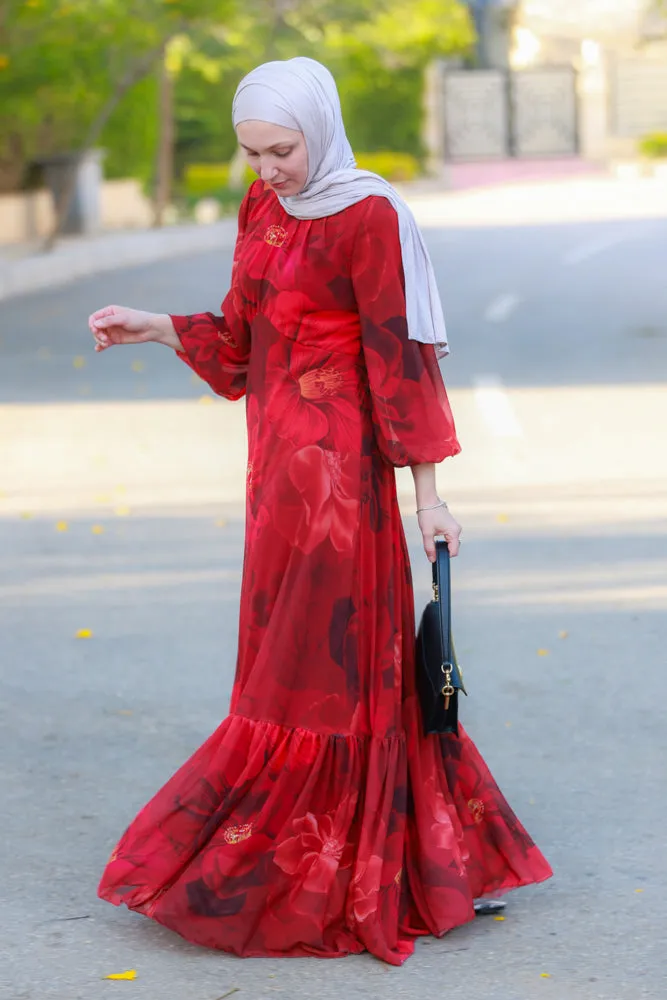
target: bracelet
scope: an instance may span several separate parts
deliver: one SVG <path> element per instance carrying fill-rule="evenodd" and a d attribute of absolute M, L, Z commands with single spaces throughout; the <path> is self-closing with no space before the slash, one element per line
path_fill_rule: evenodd
<path fill-rule="evenodd" d="M 447 503 L 443 501 L 438 502 L 440 503 L 430 506 L 423 507 L 421 508 L 417 508 L 416 513 L 418 514 L 422 512 L 422 511 L 426 511 L 438 509 L 444 507 L 445 509 L 449 509 Z"/>

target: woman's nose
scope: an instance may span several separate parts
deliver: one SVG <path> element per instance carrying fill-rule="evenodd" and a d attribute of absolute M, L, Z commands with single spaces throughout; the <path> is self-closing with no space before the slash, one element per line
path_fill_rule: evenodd
<path fill-rule="evenodd" d="M 267 163 L 269 164 L 262 164 L 260 170 L 260 175 L 262 180 L 266 182 L 270 182 L 277 174 L 276 164 Z"/>

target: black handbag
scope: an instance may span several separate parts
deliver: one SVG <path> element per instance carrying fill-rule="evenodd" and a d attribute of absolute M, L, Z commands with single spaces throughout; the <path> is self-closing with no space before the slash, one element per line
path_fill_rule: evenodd
<path fill-rule="evenodd" d="M 436 541 L 436 561 L 432 564 L 433 578 L 433 598 L 424 610 L 418 630 L 416 646 L 416 676 L 418 693 L 421 706 L 424 734 L 451 733 L 458 735 L 458 695 L 460 690 L 467 695 L 463 682 L 462 673 L 457 661 L 451 633 L 451 601 L 450 558 L 446 541 Z"/>

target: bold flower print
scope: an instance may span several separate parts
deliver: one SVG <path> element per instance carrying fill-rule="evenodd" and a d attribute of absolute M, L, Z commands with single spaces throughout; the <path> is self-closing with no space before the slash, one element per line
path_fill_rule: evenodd
<path fill-rule="evenodd" d="M 351 907 L 354 918 L 358 923 L 362 923 L 370 917 L 377 910 L 379 903 L 379 896 L 384 862 L 382 858 L 376 855 L 371 855 L 368 861 L 360 863 L 354 875 L 350 889 Z"/>
<path fill-rule="evenodd" d="M 346 841 L 349 819 L 348 811 L 342 808 L 336 816 L 330 814 L 318 817 L 310 813 L 292 823 L 294 835 L 280 843 L 274 854 L 274 863 L 288 875 L 295 876 L 305 891 L 327 893 L 339 869 L 349 868 L 351 861 L 351 848 Z"/>
<path fill-rule="evenodd" d="M 297 447 L 320 443 L 326 438 L 338 441 L 347 450 L 360 445 L 361 423 L 359 401 L 358 373 L 348 359 L 319 354 L 314 357 L 312 349 L 282 338 L 268 350 L 267 365 L 272 377 L 267 394 L 267 417 L 276 435 Z"/>
<path fill-rule="evenodd" d="M 276 526 L 284 537 L 306 554 L 312 553 L 327 537 L 337 552 L 351 551 L 356 536 L 359 502 L 357 495 L 359 461 L 355 455 L 345 455 L 312 445 L 301 449 L 293 455 L 282 478 L 282 485 L 278 500 L 282 514 Z"/>

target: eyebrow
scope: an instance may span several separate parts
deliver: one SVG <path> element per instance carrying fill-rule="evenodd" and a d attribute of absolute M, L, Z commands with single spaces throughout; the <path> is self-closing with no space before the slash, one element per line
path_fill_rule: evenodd
<path fill-rule="evenodd" d="M 288 147 L 292 148 L 294 144 L 291 140 L 286 140 L 286 141 L 275 144 L 273 146 L 269 147 L 268 151 L 274 151 L 281 148 Z M 242 143 L 240 143 L 243 149 L 249 152 L 256 152 L 256 151 Z"/>

